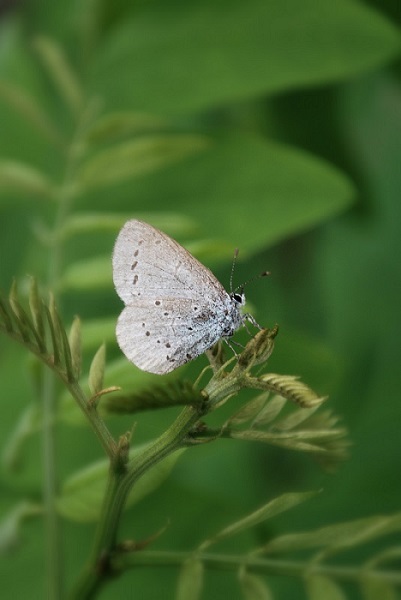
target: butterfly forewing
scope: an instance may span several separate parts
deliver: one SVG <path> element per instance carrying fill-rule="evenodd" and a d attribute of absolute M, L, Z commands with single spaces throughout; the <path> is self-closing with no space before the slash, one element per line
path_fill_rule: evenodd
<path fill-rule="evenodd" d="M 135 298 L 146 297 L 156 298 L 158 294 L 167 298 L 201 298 L 207 295 L 213 300 L 214 296 L 227 295 L 223 287 L 208 268 L 203 265 L 173 239 L 146 223 L 132 219 L 126 223 L 120 232 L 115 244 L 113 256 L 113 274 L 114 284 L 121 299 L 128 305 L 135 303 Z"/>

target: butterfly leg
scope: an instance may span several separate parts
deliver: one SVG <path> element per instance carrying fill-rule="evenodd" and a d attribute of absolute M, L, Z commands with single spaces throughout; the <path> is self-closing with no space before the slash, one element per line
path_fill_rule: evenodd
<path fill-rule="evenodd" d="M 245 313 L 244 315 L 243 313 L 243 322 L 244 326 L 249 334 L 251 334 L 250 333 L 246 325 L 246 321 L 249 321 L 253 325 L 260 330 L 264 329 L 257 323 L 257 322 L 253 316 L 249 313 Z"/>
<path fill-rule="evenodd" d="M 237 358 L 239 356 L 235 349 L 233 345 L 239 346 L 239 347 L 243 349 L 244 347 L 243 345 L 238 342 L 231 340 L 227 337 L 223 337 L 224 342 L 227 344 Z"/>

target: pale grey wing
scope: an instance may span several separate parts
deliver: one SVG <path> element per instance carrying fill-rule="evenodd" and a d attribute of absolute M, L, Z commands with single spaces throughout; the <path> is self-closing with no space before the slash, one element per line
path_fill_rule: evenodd
<path fill-rule="evenodd" d="M 194 311 L 194 302 L 187 299 L 175 300 L 163 300 L 158 304 L 150 304 L 147 299 L 141 302 L 138 298 L 138 303 L 133 306 L 126 306 L 119 316 L 116 329 L 117 339 L 120 347 L 129 360 L 142 370 L 158 374 L 165 374 L 197 357 L 219 340 L 222 335 L 222 320 L 212 319 L 213 314 L 210 309 L 206 309 L 202 312 Z"/>
<path fill-rule="evenodd" d="M 203 265 L 174 240 L 162 232 L 146 223 L 136 220 L 130 220 L 122 228 L 115 243 L 113 255 L 113 278 L 116 291 L 125 304 L 135 306 L 137 299 L 146 298 L 159 299 L 163 297 L 174 298 L 208 298 L 212 302 L 218 302 L 221 297 L 226 295 L 226 291 L 209 269 Z"/>

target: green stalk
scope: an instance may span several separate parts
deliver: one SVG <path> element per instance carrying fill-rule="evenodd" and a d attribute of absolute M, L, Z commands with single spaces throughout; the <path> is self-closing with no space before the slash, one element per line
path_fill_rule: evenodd
<path fill-rule="evenodd" d="M 211 569 L 236 571 L 244 565 L 250 572 L 264 575 L 268 575 L 304 578 L 309 575 L 321 575 L 337 580 L 358 583 L 368 576 L 393 586 L 401 584 L 401 574 L 399 570 L 377 569 L 368 572 L 366 567 L 335 565 L 330 565 L 318 563 L 312 564 L 310 560 L 306 561 L 301 561 L 272 558 L 263 558 L 250 555 L 246 557 L 242 555 L 222 554 L 207 552 L 192 552 L 152 551 L 143 551 L 139 553 L 119 553 L 113 560 L 113 569 L 125 571 L 130 568 L 147 567 L 181 567 L 186 561 L 194 556 L 203 563 L 205 567 Z"/>
<path fill-rule="evenodd" d="M 55 501 L 57 490 L 56 459 L 56 448 L 54 430 L 55 381 L 53 373 L 48 369 L 43 369 L 43 378 L 42 402 L 43 410 L 43 435 L 42 439 L 43 449 L 43 492 L 45 528 L 46 597 L 50 599 L 55 600 L 62 597 L 62 586 L 61 535 Z"/>
<path fill-rule="evenodd" d="M 43 450 L 43 490 L 45 529 L 46 585 L 47 597 L 56 600 L 63 598 L 63 590 L 62 547 L 60 527 L 60 523 L 57 512 L 56 503 L 58 484 L 56 461 L 57 454 L 55 428 L 57 405 L 56 400 L 56 383 L 54 374 L 48 369 L 43 369 L 43 386 L 42 390 L 43 424 L 42 438 Z M 55 289 L 60 274 L 61 262 L 61 249 L 56 235 L 56 241 L 50 253 L 48 284 L 49 289 Z M 56 219 L 55 232 L 64 219 L 68 209 L 67 197 L 61 187 L 58 199 L 58 212 Z"/>
<path fill-rule="evenodd" d="M 49 369 L 44 369 L 43 376 L 42 401 L 43 411 L 43 488 L 45 523 L 46 585 L 47 597 L 53 600 L 61 599 L 63 595 L 62 570 L 63 572 L 62 547 L 59 520 L 56 507 L 56 501 L 58 486 L 56 463 L 56 445 L 54 424 L 57 410 L 56 385 L 54 374 Z M 52 242 L 49 254 L 50 258 L 48 278 L 48 286 L 50 290 L 55 290 L 60 279 L 62 268 L 62 245 L 58 233 L 69 213 L 73 197 L 71 193 L 74 175 L 79 158 L 79 141 L 83 127 L 82 123 L 77 128 L 75 136 L 71 143 L 67 157 L 64 179 L 60 186 L 56 191 L 55 198 L 58 208 L 51 238 Z M 83 124 L 89 115 L 83 115 Z"/>
<path fill-rule="evenodd" d="M 116 574 L 112 566 L 112 560 L 115 549 L 118 526 L 128 495 L 133 486 L 144 473 L 167 456 L 185 445 L 185 438 L 200 417 L 199 410 L 187 405 L 181 412 L 171 426 L 141 454 L 128 464 L 126 470 L 121 470 L 121 463 L 117 460 L 112 463 L 110 470 L 106 492 L 95 538 L 94 548 L 88 565 L 85 569 L 72 595 L 73 600 L 85 600 L 93 598 L 95 594 L 105 582 L 107 578 Z"/>

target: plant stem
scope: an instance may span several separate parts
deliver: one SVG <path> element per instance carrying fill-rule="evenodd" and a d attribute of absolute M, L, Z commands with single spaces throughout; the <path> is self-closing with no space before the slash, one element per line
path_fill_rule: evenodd
<path fill-rule="evenodd" d="M 184 445 L 184 441 L 188 433 L 200 418 L 200 413 L 195 407 L 187 406 L 181 412 L 169 428 L 157 439 L 145 449 L 143 453 L 130 462 L 126 470 L 116 469 L 111 465 L 108 481 L 107 488 L 91 558 L 88 565 L 84 571 L 72 596 L 76 600 L 85 600 L 93 597 L 95 593 L 105 582 L 108 577 L 117 574 L 112 567 L 113 550 L 115 550 L 118 525 L 128 494 L 136 482 L 147 470 Z"/>
<path fill-rule="evenodd" d="M 45 542 L 46 586 L 46 597 L 53 600 L 62 597 L 62 582 L 61 539 L 59 521 L 55 501 L 57 490 L 57 480 L 55 463 L 56 449 L 54 430 L 54 411 L 55 381 L 53 373 L 48 369 L 43 369 L 43 395 L 42 400 L 43 414 L 43 498 L 45 509 L 45 521 L 46 529 Z"/>
<path fill-rule="evenodd" d="M 54 374 L 48 369 L 43 369 L 42 405 L 43 409 L 43 492 L 45 523 L 46 585 L 47 597 L 56 600 L 62 597 L 62 548 L 60 526 L 56 506 L 56 500 L 58 483 L 56 465 L 56 450 L 55 431 L 54 427 L 56 410 L 56 383 Z M 60 276 L 61 254 L 60 244 L 56 242 L 50 253 L 48 283 L 49 289 L 54 289 Z M 68 199 L 61 188 L 59 194 L 55 230 L 59 227 L 67 212 Z"/>
<path fill-rule="evenodd" d="M 114 460 L 118 451 L 116 443 L 110 431 L 105 423 L 98 413 L 95 406 L 90 404 L 85 394 L 79 384 L 75 382 L 71 383 L 65 380 L 64 383 L 72 395 L 87 418 L 105 452 L 110 459 L 110 460 Z"/>
<path fill-rule="evenodd" d="M 323 575 L 338 580 L 356 582 L 363 580 L 363 576 L 368 576 L 392 585 L 401 585 L 401 574 L 399 570 L 382 569 L 368 570 L 364 567 L 319 564 L 308 561 L 282 560 L 274 558 L 264 558 L 250 555 L 246 557 L 239 555 L 195 552 L 146 551 L 136 553 L 119 553 L 113 560 L 113 569 L 118 570 L 125 570 L 129 568 L 171 566 L 181 567 L 189 559 L 195 557 L 201 561 L 208 568 L 213 569 L 234 571 L 245 565 L 251 572 L 264 575 L 287 576 L 303 578 L 308 575 Z"/>
<path fill-rule="evenodd" d="M 54 375 L 50 370 L 44 368 L 43 373 L 42 404 L 43 408 L 43 488 L 45 516 L 46 574 L 47 597 L 56 600 L 62 597 L 62 547 L 59 521 L 56 508 L 56 500 L 58 484 L 56 466 L 56 445 L 54 428 L 57 401 L 56 394 L 56 383 Z M 48 279 L 48 286 L 50 290 L 56 289 L 60 278 L 62 267 L 62 244 L 60 240 L 59 232 L 70 210 L 72 199 L 71 189 L 75 171 L 79 158 L 79 141 L 82 127 L 82 123 L 77 126 L 76 134 L 68 149 L 64 178 L 55 195 L 57 206 L 52 238 L 53 242 L 49 254 Z M 88 115 L 83 115 L 84 122 Z"/>

